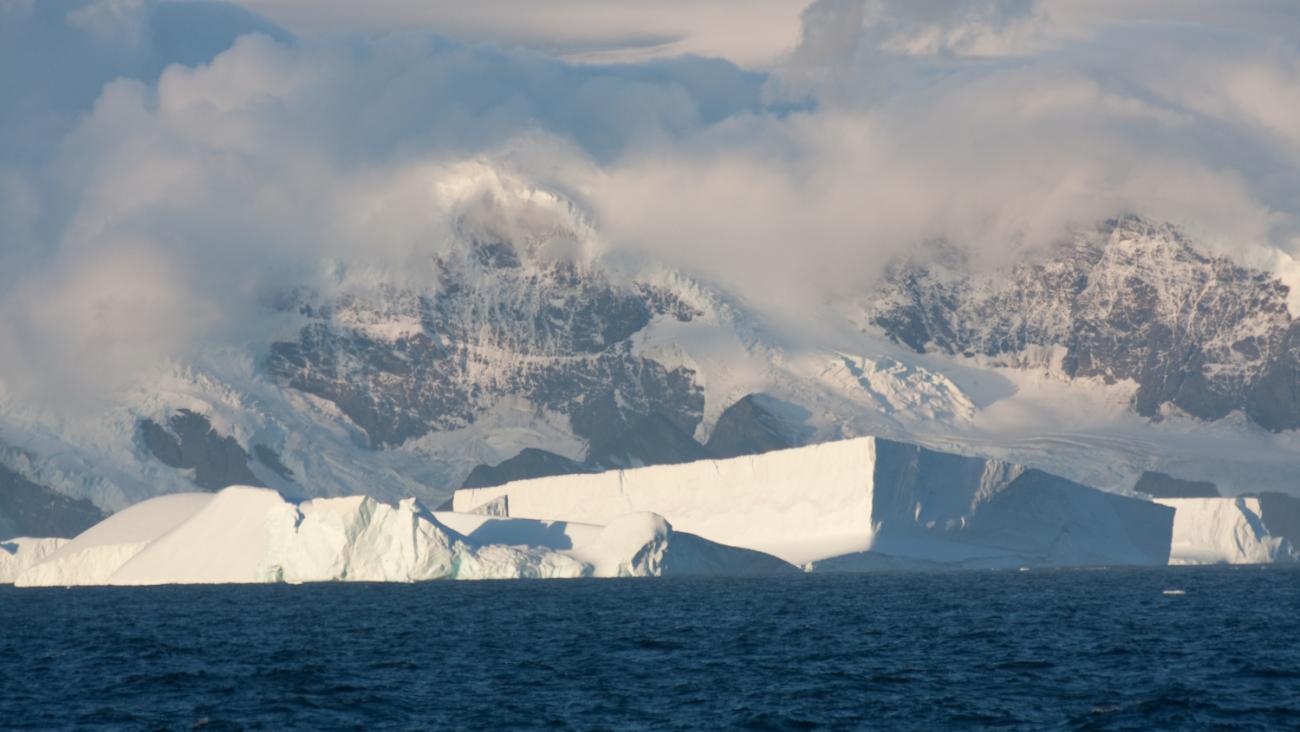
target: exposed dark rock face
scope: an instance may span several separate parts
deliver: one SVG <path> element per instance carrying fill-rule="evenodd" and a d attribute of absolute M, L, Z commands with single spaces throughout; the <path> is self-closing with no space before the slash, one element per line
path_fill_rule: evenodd
<path fill-rule="evenodd" d="M 255 444 L 253 450 L 255 455 L 260 462 L 281 477 L 287 480 L 293 480 L 293 471 L 283 464 L 279 454 L 274 449 L 262 444 Z"/>
<path fill-rule="evenodd" d="M 1135 492 L 1147 494 L 1154 498 L 1196 498 L 1217 497 L 1221 495 L 1214 483 L 1205 481 L 1192 481 L 1175 478 L 1163 473 L 1152 471 L 1147 471 L 1142 474 L 1134 487 Z"/>
<path fill-rule="evenodd" d="M 751 394 L 737 401 L 721 415 L 707 445 L 702 446 L 662 414 L 649 414 L 611 438 L 591 442 L 585 462 L 577 462 L 543 450 L 529 448 L 496 466 L 478 465 L 463 482 L 462 488 L 490 487 L 517 480 L 580 473 L 635 466 L 682 463 L 705 458 L 721 459 L 791 447 L 800 443 L 798 429 L 776 413 L 775 400 L 760 394 Z"/>
<path fill-rule="evenodd" d="M 567 262 L 533 261 L 505 242 L 474 243 L 467 255 L 438 260 L 440 284 L 435 293 L 387 291 L 381 298 L 344 298 L 322 305 L 299 303 L 296 308 L 315 320 L 302 329 L 296 341 L 274 343 L 265 365 L 272 376 L 289 386 L 333 402 L 367 434 L 371 447 L 395 446 L 426 433 L 464 428 L 506 396 L 523 397 L 538 408 L 569 416 L 575 434 L 588 440 L 622 432 L 639 418 L 658 411 L 684 432 L 693 432 L 703 415 L 703 393 L 689 368 L 670 369 L 653 360 L 632 354 L 631 338 L 660 313 L 688 321 L 694 313 L 671 293 L 643 285 L 616 285 L 598 271 Z M 396 321 L 407 325 L 397 332 L 382 329 Z"/>
<path fill-rule="evenodd" d="M 589 449 L 586 462 L 590 465 L 608 469 L 680 463 L 703 459 L 709 457 L 704 448 L 669 418 L 659 413 L 654 413 L 639 420 L 612 439 L 593 443 Z"/>
<path fill-rule="evenodd" d="M 735 402 L 722 413 L 712 431 L 705 447 L 709 456 L 720 459 L 760 453 L 797 446 L 799 442 L 797 431 L 767 406 L 765 398 L 761 395 L 751 394 Z"/>
<path fill-rule="evenodd" d="M 144 447 L 161 462 L 174 468 L 195 470 L 194 483 L 204 489 L 217 490 L 232 485 L 262 485 L 249 468 L 249 456 L 234 438 L 218 434 L 205 416 L 186 410 L 181 410 L 170 418 L 166 428 L 149 419 L 140 420 L 139 426 L 141 441 Z"/>
<path fill-rule="evenodd" d="M 526 448 L 517 455 L 495 466 L 481 465 L 474 468 L 462 484 L 461 488 L 481 488 L 501 485 L 512 481 L 569 474 L 595 472 L 594 468 L 547 451 L 533 448 Z"/>
<path fill-rule="evenodd" d="M 930 347 L 950 354 L 981 355 L 1015 364 L 1033 346 L 1065 348 L 1061 369 L 1070 377 L 1099 377 L 1109 382 L 1132 378 L 1138 385 L 1134 407 L 1143 416 L 1154 416 L 1168 403 L 1202 419 L 1215 420 L 1241 409 L 1251 421 L 1273 431 L 1300 428 L 1300 321 L 1293 321 L 1287 309 L 1288 288 L 1272 275 L 1198 253 L 1179 229 L 1130 217 L 1112 221 L 1035 259 L 995 273 L 973 273 L 960 253 L 949 249 L 927 261 L 902 263 L 890 269 L 884 285 L 869 307 L 869 320 L 896 341 L 921 352 Z"/>
<path fill-rule="evenodd" d="M 90 501 L 70 498 L 31 481 L 7 467 L 0 465 L 0 539 L 16 538 L 21 536 L 70 538 L 79 534 L 105 518 L 105 514 Z"/>

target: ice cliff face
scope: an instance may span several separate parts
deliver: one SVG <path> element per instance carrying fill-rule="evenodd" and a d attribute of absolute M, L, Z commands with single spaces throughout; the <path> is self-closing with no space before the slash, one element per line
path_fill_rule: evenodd
<path fill-rule="evenodd" d="M 952 455 L 878 438 L 861 438 L 736 458 L 522 481 L 491 488 L 465 489 L 456 492 L 453 506 L 461 512 L 498 500 L 510 517 L 577 520 L 598 523 L 628 511 L 653 511 L 684 530 L 720 543 L 767 552 L 792 562 L 827 569 L 854 569 L 885 556 L 955 566 L 1165 564 L 1169 557 L 1173 513 L 1167 507 L 1106 493 L 1034 470 L 998 461 Z"/>
<path fill-rule="evenodd" d="M 928 261 L 902 263 L 892 269 L 883 288 L 868 301 L 867 320 L 895 340 L 920 352 L 931 348 L 949 354 L 977 355 L 1012 365 L 1034 365 L 1035 353 L 1065 350 L 1059 367 L 1068 377 L 1099 377 L 1109 382 L 1132 379 L 1138 386 L 1133 406 L 1143 416 L 1155 416 L 1166 403 L 1202 419 L 1217 420 L 1239 409 L 1252 421 L 1272 431 L 1300 428 L 1300 325 L 1287 311 L 1288 288 L 1273 276 L 1199 253 L 1177 228 L 1130 217 L 1111 221 L 1033 260 L 996 272 L 973 272 L 957 250 L 949 250 Z"/>
<path fill-rule="evenodd" d="M 1293 542 L 1300 527 L 1288 520 L 1286 505 L 1273 504 L 1258 497 L 1239 497 L 1235 498 L 1192 498 L 1156 499 L 1160 503 L 1176 509 L 1170 564 L 1241 564 L 1270 563 L 1300 559 L 1300 553 Z M 1278 503 L 1290 502 L 1284 499 Z"/>
<path fill-rule="evenodd" d="M 58 538 L 39 538 L 21 537 L 0 542 L 0 584 L 11 584 L 24 572 L 49 557 L 69 540 Z"/>
<path fill-rule="evenodd" d="M 67 543 L 2 546 L 17 559 L 7 562 L 0 555 L 0 575 L 21 586 L 129 585 L 346 581 L 407 582 L 441 579 L 479 579 L 661 576 L 665 574 L 763 574 L 794 569 L 774 558 L 675 533 L 662 517 L 647 513 L 616 517 L 605 525 L 566 524 L 427 512 L 412 499 L 393 506 L 360 496 L 289 503 L 272 490 L 237 486 L 212 494 L 178 494 L 151 499 L 118 513 Z"/>

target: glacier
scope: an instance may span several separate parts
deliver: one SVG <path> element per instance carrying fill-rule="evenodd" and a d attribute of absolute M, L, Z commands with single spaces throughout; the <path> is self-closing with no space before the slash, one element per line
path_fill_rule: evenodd
<path fill-rule="evenodd" d="M 269 489 L 235 485 L 213 494 L 175 494 L 148 500 L 114 515 L 24 567 L 1 568 L 17 586 L 140 585 L 346 581 L 407 582 L 440 579 L 567 578 L 709 574 L 762 574 L 795 570 L 789 564 L 757 552 L 728 547 L 675 531 L 662 516 L 633 512 L 597 525 L 429 512 L 411 498 L 392 506 L 365 495 L 291 502 Z"/>
<path fill-rule="evenodd" d="M 1100 491 L 1044 472 L 996 460 L 948 454 L 876 437 L 863 437 L 736 458 L 518 481 L 495 487 L 462 489 L 455 493 L 452 509 L 465 513 L 486 506 L 511 517 L 601 523 L 628 512 L 646 511 L 661 515 L 679 529 L 718 543 L 760 551 L 806 567 L 823 570 L 869 568 L 891 561 L 973 567 L 1104 565 L 1164 565 L 1169 558 L 1175 510 L 1152 502 Z"/>

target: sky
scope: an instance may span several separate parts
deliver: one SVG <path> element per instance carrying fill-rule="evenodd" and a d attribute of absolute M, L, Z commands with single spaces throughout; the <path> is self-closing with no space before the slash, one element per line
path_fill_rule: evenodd
<path fill-rule="evenodd" d="M 43 397 L 104 393 L 155 364 L 215 345 L 248 343 L 267 299 L 289 287 L 336 288 L 383 279 L 429 286 L 430 257 L 471 224 L 550 246 L 552 256 L 661 261 L 718 282 L 793 323 L 815 317 L 825 300 L 865 291 L 889 260 L 929 240 L 945 239 L 980 253 L 977 261 L 995 265 L 1061 238 L 1068 229 L 1127 212 L 1176 222 L 1214 252 L 1294 278 L 1300 246 L 1300 15 L 1291 2 L 894 0 L 490 0 L 451 2 L 247 0 L 241 5 L 192 0 L 0 0 L 0 391 Z"/>

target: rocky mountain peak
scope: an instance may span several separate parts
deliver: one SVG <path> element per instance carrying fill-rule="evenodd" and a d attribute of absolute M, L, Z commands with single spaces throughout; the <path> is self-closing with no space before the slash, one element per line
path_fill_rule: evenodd
<path fill-rule="evenodd" d="M 1288 288 L 1273 275 L 1201 253 L 1179 228 L 1134 217 L 1114 219 L 1015 265 L 990 272 L 952 271 L 952 256 L 933 269 L 915 261 L 891 267 L 880 290 L 867 304 L 867 321 L 897 342 L 919 351 L 931 350 L 1011 364 L 1025 363 L 1018 356 L 1033 346 L 1058 346 L 1067 350 L 1061 369 L 1070 377 L 1098 377 L 1108 382 L 1132 379 L 1138 386 L 1134 407 L 1143 415 L 1156 417 L 1167 404 L 1203 419 L 1215 420 L 1239 409 L 1258 424 L 1272 430 L 1300 428 L 1300 403 L 1297 399 L 1296 369 L 1300 361 L 1300 334 L 1286 307 Z"/>
<path fill-rule="evenodd" d="M 367 434 L 372 448 L 394 446 L 427 433 L 465 428 L 505 397 L 522 398 L 543 410 L 568 416 L 575 435 L 585 439 L 620 433 L 636 420 L 657 412 L 690 435 L 699 423 L 703 407 L 702 391 L 689 367 L 669 367 L 633 353 L 632 337 L 660 316 L 689 321 L 696 312 L 666 288 L 614 278 L 597 265 L 575 258 L 534 255 L 523 242 L 475 237 L 436 258 L 437 285 L 424 290 L 395 290 L 378 299 L 342 297 L 306 312 L 311 319 L 295 339 L 272 344 L 265 370 L 280 383 L 332 402 Z"/>

